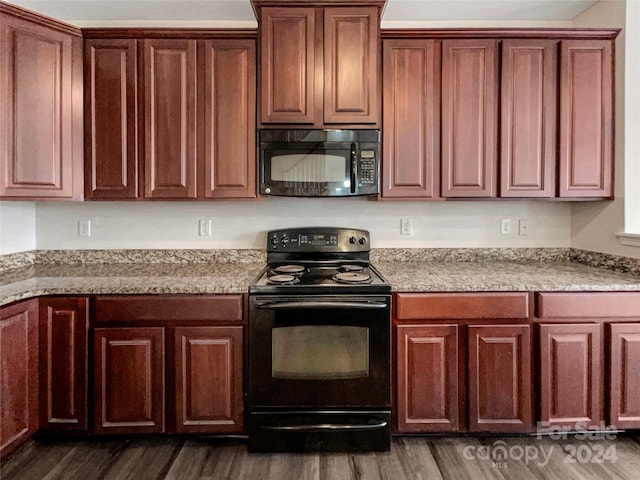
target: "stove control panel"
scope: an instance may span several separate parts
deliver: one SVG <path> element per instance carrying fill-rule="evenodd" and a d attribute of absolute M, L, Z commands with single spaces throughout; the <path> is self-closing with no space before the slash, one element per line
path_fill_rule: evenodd
<path fill-rule="evenodd" d="M 327 227 L 307 227 L 303 228 L 287 229 L 269 231 L 267 241 L 267 251 L 272 252 L 278 251 L 283 252 L 366 252 L 370 251 L 369 238 L 369 232 L 365 230 Z"/>

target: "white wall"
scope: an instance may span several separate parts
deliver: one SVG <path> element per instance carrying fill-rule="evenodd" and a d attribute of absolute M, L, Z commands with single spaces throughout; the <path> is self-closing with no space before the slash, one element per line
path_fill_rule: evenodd
<path fill-rule="evenodd" d="M 615 143 L 615 200 L 611 202 L 575 203 L 572 208 L 571 245 L 576 248 L 640 258 L 640 249 L 635 247 L 626 247 L 621 245 L 616 238 L 616 233 L 624 231 L 625 199 L 625 105 L 630 101 L 626 97 L 629 91 L 625 92 L 625 70 L 626 10 L 628 2 L 621 0 L 602 0 L 574 20 L 575 27 L 603 27 L 624 28 L 616 40 L 616 64 Z M 629 49 L 629 54 L 637 55 L 639 45 Z M 640 95 L 636 84 L 633 88 L 635 97 Z M 638 30 L 638 25 L 628 25 L 634 30 Z M 630 152 L 626 152 L 627 158 Z M 637 157 L 632 161 L 637 161 Z"/>
<path fill-rule="evenodd" d="M 0 255 L 32 250 L 36 248 L 36 205 L 32 202 L 6 202 L 0 202 Z"/>
<path fill-rule="evenodd" d="M 170 248 L 265 248 L 267 230 L 295 226 L 341 226 L 361 228 L 371 230 L 373 247 L 568 247 L 570 242 L 570 204 L 555 202 L 509 201 L 461 202 L 389 202 L 350 198 L 334 199 L 310 199 L 271 198 L 257 202 L 182 202 L 108 203 L 104 202 L 66 203 L 37 203 L 37 249 Z M 403 216 L 413 218 L 414 236 L 400 237 L 400 220 Z M 198 237 L 198 219 L 212 219 L 212 237 Z M 91 220 L 91 237 L 79 237 L 77 221 Z M 500 221 L 503 217 L 512 219 L 514 224 L 511 235 L 500 235 Z M 518 236 L 516 221 L 527 217 L 529 226 L 528 236 Z"/>

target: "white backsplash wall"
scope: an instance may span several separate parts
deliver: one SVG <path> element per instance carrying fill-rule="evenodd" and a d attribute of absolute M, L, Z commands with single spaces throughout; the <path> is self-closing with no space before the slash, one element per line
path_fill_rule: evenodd
<path fill-rule="evenodd" d="M 41 202 L 37 204 L 37 249 L 231 248 L 265 248 L 267 230 L 280 228 L 302 226 L 337 226 L 361 228 L 371 231 L 373 248 L 404 247 L 566 247 L 570 246 L 571 230 L 570 205 L 562 202 L 508 201 L 391 202 L 371 201 L 362 198 L 316 199 L 271 197 L 263 201 L 243 202 L 105 202 L 63 203 Z M 413 218 L 413 236 L 400 236 L 400 218 Z M 212 236 L 199 236 L 198 221 L 212 220 Z M 79 237 L 78 220 L 90 220 L 91 237 Z M 501 218 L 512 218 L 512 231 L 510 235 L 500 234 Z M 528 220 L 528 236 L 518 236 L 518 222 L 520 218 Z"/>
<path fill-rule="evenodd" d="M 33 202 L 12 202 L 5 201 L 0 203 L 0 255 L 32 250 L 36 248 L 36 204 Z"/>

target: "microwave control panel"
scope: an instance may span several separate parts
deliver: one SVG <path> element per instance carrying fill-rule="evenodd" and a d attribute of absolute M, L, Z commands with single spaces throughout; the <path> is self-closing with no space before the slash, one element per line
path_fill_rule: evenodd
<path fill-rule="evenodd" d="M 377 185 L 377 169 L 376 154 L 375 150 L 361 150 L 360 154 L 359 171 L 359 181 L 360 185 Z"/>

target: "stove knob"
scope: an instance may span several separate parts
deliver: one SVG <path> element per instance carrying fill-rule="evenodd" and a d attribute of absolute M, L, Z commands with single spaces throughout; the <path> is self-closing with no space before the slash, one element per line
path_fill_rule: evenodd
<path fill-rule="evenodd" d="M 271 238 L 271 243 L 273 247 L 276 247 L 278 244 L 278 238 L 275 236 Z"/>
<path fill-rule="evenodd" d="M 359 244 L 362 245 L 364 245 L 366 243 L 366 239 L 363 237 L 362 236 L 359 240 Z"/>
<path fill-rule="evenodd" d="M 352 236 L 349 239 L 349 243 L 354 244 L 356 243 L 356 237 Z"/>

